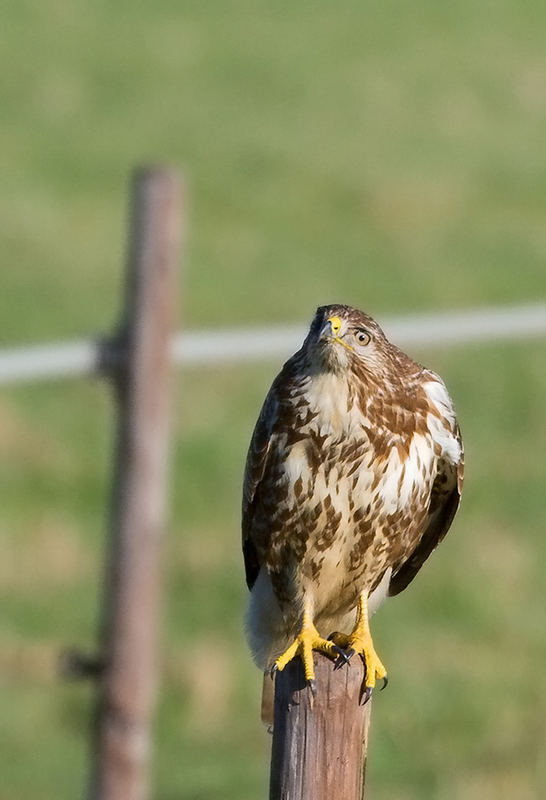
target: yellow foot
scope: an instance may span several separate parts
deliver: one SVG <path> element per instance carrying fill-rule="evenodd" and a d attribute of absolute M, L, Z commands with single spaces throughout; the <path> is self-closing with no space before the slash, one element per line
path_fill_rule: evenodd
<path fill-rule="evenodd" d="M 335 633 L 329 638 L 342 649 L 344 658 L 339 658 L 336 666 L 340 667 L 356 653 L 360 654 L 364 661 L 366 669 L 364 685 L 365 689 L 364 696 L 364 703 L 368 700 L 378 679 L 384 679 L 383 689 L 388 684 L 387 672 L 376 652 L 369 628 L 367 605 L 367 599 L 364 594 L 359 601 L 357 619 L 355 627 L 351 634 Z"/>
<path fill-rule="evenodd" d="M 384 679 L 386 686 L 387 680 L 387 673 L 385 668 L 378 656 L 375 650 L 372 639 L 370 634 L 366 635 L 350 635 L 335 633 L 332 637 L 332 641 L 340 647 L 344 652 L 345 660 L 349 660 L 356 652 L 362 656 L 366 666 L 365 687 L 373 689 L 378 679 Z M 342 666 L 344 659 L 340 659 L 338 663 Z"/>
<path fill-rule="evenodd" d="M 303 662 L 305 677 L 313 693 L 315 693 L 313 651 L 319 651 L 333 658 L 344 658 L 345 655 L 335 642 L 322 638 L 319 634 L 313 623 L 308 620 L 305 614 L 302 629 L 294 641 L 274 663 L 271 671 L 272 675 L 277 671 L 281 672 L 296 655 L 300 656 Z"/>

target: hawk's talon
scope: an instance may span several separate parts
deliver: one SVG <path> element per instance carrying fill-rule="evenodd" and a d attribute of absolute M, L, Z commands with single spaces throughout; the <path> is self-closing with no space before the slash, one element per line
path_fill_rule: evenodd
<path fill-rule="evenodd" d="M 308 684 L 314 686 L 314 674 L 313 651 L 321 652 L 332 658 L 340 657 L 342 652 L 338 645 L 331 641 L 321 637 L 312 621 L 310 611 L 306 608 L 303 617 L 301 630 L 294 640 L 276 660 L 271 669 L 279 672 L 283 670 L 292 659 L 299 655 L 303 663 L 305 678 Z"/>
<path fill-rule="evenodd" d="M 385 679 L 387 676 L 386 670 L 377 655 L 370 637 L 362 641 L 357 648 L 360 653 L 365 665 L 365 687 L 375 688 L 376 679 Z M 384 683 L 382 688 L 386 687 Z"/>
<path fill-rule="evenodd" d="M 383 678 L 383 685 L 380 690 L 381 691 L 383 691 L 387 686 L 389 682 L 389 680 L 387 676 L 385 675 Z"/>
<path fill-rule="evenodd" d="M 342 648 L 335 644 L 333 646 L 333 651 L 337 656 L 336 663 L 341 659 L 341 663 L 349 663 L 350 657 Z"/>
<path fill-rule="evenodd" d="M 357 610 L 357 618 L 353 631 L 349 634 L 334 632 L 331 638 L 339 647 L 343 648 L 347 662 L 357 653 L 361 655 L 365 666 L 365 679 L 364 684 L 367 689 L 373 689 L 377 679 L 385 679 L 387 674 L 385 668 L 381 662 L 375 650 L 369 628 L 367 602 L 366 594 L 362 594 L 359 599 Z"/>
<path fill-rule="evenodd" d="M 355 654 L 355 649 L 351 647 L 350 649 L 344 651 L 346 655 L 347 664 L 351 662 L 350 661 Z"/>
<path fill-rule="evenodd" d="M 337 670 L 341 668 L 346 665 L 350 668 L 350 662 L 351 654 L 341 648 L 338 647 L 339 653 L 334 666 L 334 670 Z"/>
<path fill-rule="evenodd" d="M 371 699 L 373 691 L 373 687 L 369 686 L 366 686 L 363 695 L 362 705 L 364 705 Z"/>
<path fill-rule="evenodd" d="M 315 697 L 317 693 L 316 682 L 314 678 L 307 681 L 307 684 L 312 696 Z"/>

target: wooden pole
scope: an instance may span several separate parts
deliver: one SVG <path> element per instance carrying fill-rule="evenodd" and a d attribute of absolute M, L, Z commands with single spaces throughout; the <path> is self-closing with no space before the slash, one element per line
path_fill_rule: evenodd
<path fill-rule="evenodd" d="M 124 364 L 115 376 L 118 393 L 118 431 L 112 509 L 110 554 L 107 568 L 101 639 L 101 659 L 90 793 L 91 800 L 145 800 L 149 792 L 150 724 L 156 696 L 160 578 L 160 543 L 165 519 L 170 357 L 169 347 L 172 332 L 176 266 L 178 259 L 182 210 L 180 181 L 171 170 L 157 168 L 139 169 L 133 177 L 130 231 L 124 319 L 118 341 Z"/>
<path fill-rule="evenodd" d="M 323 655 L 314 653 L 317 692 L 314 699 L 306 685 L 301 659 L 295 658 L 276 678 L 270 785 L 270 800 L 360 800 L 363 796 L 371 700 L 362 706 L 361 689 L 364 677 L 364 668 L 360 658 L 354 656 L 349 665 L 335 670 L 332 661 Z"/>

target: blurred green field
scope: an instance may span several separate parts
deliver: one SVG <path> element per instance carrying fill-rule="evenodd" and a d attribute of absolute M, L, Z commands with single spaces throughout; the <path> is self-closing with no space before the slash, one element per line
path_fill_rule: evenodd
<path fill-rule="evenodd" d="M 127 173 L 134 164 L 150 160 L 182 164 L 188 172 L 191 196 L 190 238 L 180 299 L 186 327 L 308 320 L 319 302 L 349 302 L 376 315 L 529 301 L 544 297 L 546 245 L 546 58 L 544 54 L 545 5 L 531 2 L 383 4 L 227 1 L 114 3 L 7 0 L 3 14 L 0 214 L 3 261 L 0 300 L 0 345 L 78 336 L 110 329 L 118 312 L 125 231 Z M 409 590 L 383 608 L 372 623 L 378 648 L 389 668 L 391 684 L 375 701 L 369 780 L 375 800 L 536 800 L 546 794 L 546 646 L 544 632 L 546 346 L 532 341 L 412 352 L 444 376 L 457 405 L 467 448 L 467 483 L 462 508 L 452 533 Z M 79 796 L 86 779 L 90 688 L 60 683 L 54 676 L 55 653 L 66 644 L 94 646 L 111 461 L 112 405 L 107 387 L 92 380 L 4 389 L 0 396 L 0 704 L 0 800 L 61 800 Z M 167 543 L 163 689 L 157 723 L 154 796 L 160 800 L 248 800 L 266 795 L 269 740 L 259 721 L 260 678 L 245 649 L 241 620 L 246 597 L 239 547 L 239 498 L 246 447 L 259 406 L 278 365 L 187 371 L 179 375 L 173 443 L 172 515 Z"/>

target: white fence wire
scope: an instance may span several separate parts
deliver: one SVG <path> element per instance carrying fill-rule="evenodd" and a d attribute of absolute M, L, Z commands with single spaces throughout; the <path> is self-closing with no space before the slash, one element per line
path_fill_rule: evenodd
<path fill-rule="evenodd" d="M 510 307 L 488 308 L 377 319 L 390 339 L 403 348 L 446 346 L 546 336 L 546 303 Z M 300 346 L 306 333 L 306 326 L 280 326 L 206 331 L 186 331 L 176 334 L 172 342 L 172 355 L 175 363 L 185 367 L 219 365 L 228 363 L 261 361 L 286 358 Z M 52 343 L 10 348 L 0 350 L 0 385 L 91 375 L 100 372 L 104 348 L 104 341 L 89 339 L 63 343 Z"/>

